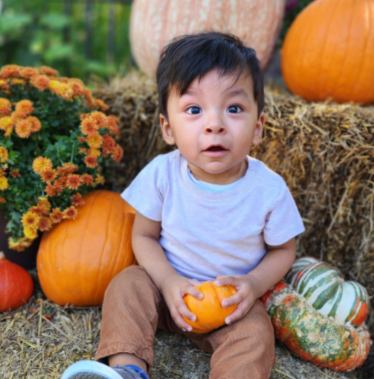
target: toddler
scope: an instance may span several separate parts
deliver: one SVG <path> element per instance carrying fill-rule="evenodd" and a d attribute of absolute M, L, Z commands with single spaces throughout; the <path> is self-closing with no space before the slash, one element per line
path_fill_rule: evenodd
<path fill-rule="evenodd" d="M 163 49 L 157 71 L 161 130 L 164 140 L 178 149 L 155 158 L 142 170 L 121 196 L 137 210 L 132 237 L 133 249 L 139 265 L 128 267 L 114 278 L 105 293 L 100 342 L 95 361 L 79 361 L 65 371 L 63 378 L 121 379 L 145 379 L 153 364 L 154 336 L 157 328 L 185 335 L 206 352 L 212 353 L 210 379 L 268 379 L 275 361 L 274 332 L 267 313 L 258 298 L 281 279 L 288 271 L 295 259 L 295 237 L 304 231 L 303 223 L 292 196 L 283 179 L 260 161 L 249 156 L 250 146 L 259 144 L 265 124 L 263 75 L 254 50 L 247 47 L 235 36 L 216 32 L 210 32 L 179 37 Z M 229 284 L 237 288 L 237 293 L 222 301 L 222 308 L 237 304 L 237 309 L 225 320 L 227 324 L 206 334 L 194 334 L 183 316 L 193 321 L 197 318 L 186 306 L 182 296 L 189 294 L 199 299 L 204 295 L 194 287 L 210 279 L 220 286 Z"/>

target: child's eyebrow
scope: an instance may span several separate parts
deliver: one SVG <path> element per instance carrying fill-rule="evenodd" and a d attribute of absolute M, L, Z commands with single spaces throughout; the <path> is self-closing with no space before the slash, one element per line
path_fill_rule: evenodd
<path fill-rule="evenodd" d="M 240 88 L 236 88 L 230 89 L 230 88 L 224 91 L 226 93 L 234 96 L 241 95 L 248 98 L 248 94 L 244 89 Z"/>

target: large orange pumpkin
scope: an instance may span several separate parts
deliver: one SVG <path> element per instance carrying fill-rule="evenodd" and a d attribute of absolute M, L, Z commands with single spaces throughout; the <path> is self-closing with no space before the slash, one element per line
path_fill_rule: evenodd
<path fill-rule="evenodd" d="M 223 308 L 221 304 L 223 299 L 230 297 L 238 291 L 232 285 L 216 286 L 213 281 L 203 282 L 202 286 L 194 286 L 203 293 L 204 297 L 200 300 L 189 294 L 185 295 L 184 298 L 186 304 L 190 311 L 196 315 L 196 321 L 193 322 L 187 319 L 183 316 L 186 322 L 193 327 L 192 333 L 207 333 L 225 324 L 225 319 L 237 308 L 238 304 L 233 305 L 229 307 Z"/>
<path fill-rule="evenodd" d="M 216 31 L 232 33 L 243 39 L 246 45 L 255 49 L 262 67 L 266 66 L 269 60 L 282 23 L 285 5 L 285 0 L 236 0 L 224 1 L 208 0 L 204 1 L 198 0 L 135 0 L 133 4 L 130 22 L 130 38 L 132 53 L 142 71 L 150 75 L 155 75 L 160 53 L 165 45 L 177 36 L 207 31 Z"/>
<path fill-rule="evenodd" d="M 317 101 L 323 101 L 329 98 L 338 102 L 352 102 L 369 103 L 374 102 L 374 2 L 370 0 L 319 0 L 312 3 L 300 13 L 290 28 L 285 39 L 281 55 L 282 73 L 286 84 L 290 90 L 308 100 Z"/>
<path fill-rule="evenodd" d="M 135 214 L 135 210 L 116 193 L 102 190 L 93 192 L 83 197 L 85 204 L 80 207 L 77 218 L 73 220 L 66 220 L 56 226 L 50 231 L 43 234 L 37 258 L 38 274 L 42 288 L 47 297 L 56 303 L 61 305 L 72 304 L 76 306 L 94 306 L 102 304 L 105 290 L 114 276 L 128 266 L 136 263 L 131 244 L 131 236 Z"/>

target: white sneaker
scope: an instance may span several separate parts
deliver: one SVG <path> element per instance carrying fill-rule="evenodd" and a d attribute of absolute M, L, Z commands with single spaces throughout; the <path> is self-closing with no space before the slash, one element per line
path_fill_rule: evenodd
<path fill-rule="evenodd" d="M 88 360 L 84 360 L 75 363 L 66 369 L 61 378 L 62 379 L 123 379 L 123 377 L 117 372 L 108 366 L 104 364 L 94 361 Z M 131 378 L 131 376 L 128 377 Z"/>

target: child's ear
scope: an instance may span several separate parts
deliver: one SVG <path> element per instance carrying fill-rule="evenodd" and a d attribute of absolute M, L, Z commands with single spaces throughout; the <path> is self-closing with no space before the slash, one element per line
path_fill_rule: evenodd
<path fill-rule="evenodd" d="M 173 135 L 172 130 L 168 121 L 166 117 L 162 114 L 160 114 L 160 123 L 163 137 L 166 143 L 170 145 L 174 145 L 175 144 L 175 140 Z"/>
<path fill-rule="evenodd" d="M 264 126 L 266 121 L 266 117 L 264 112 L 261 112 L 261 113 L 257 121 L 255 129 L 253 141 L 253 145 L 257 145 L 261 142 Z"/>

